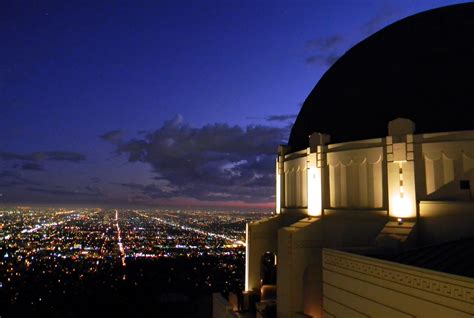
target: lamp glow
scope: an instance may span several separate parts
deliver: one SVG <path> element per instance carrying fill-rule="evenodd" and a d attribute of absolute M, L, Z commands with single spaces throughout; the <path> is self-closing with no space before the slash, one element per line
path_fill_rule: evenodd
<path fill-rule="evenodd" d="M 407 181 L 404 177 L 404 167 L 405 161 L 396 162 L 398 165 L 398 193 L 393 193 L 391 206 L 391 210 L 390 214 L 400 220 L 403 218 L 412 217 L 417 213 L 414 211 L 413 200 L 413 188 L 407 185 Z M 402 220 L 398 223 L 403 222 Z"/>
<path fill-rule="evenodd" d="M 276 177 L 276 214 L 279 214 L 281 209 L 281 175 L 280 175 L 277 170 Z"/>
<path fill-rule="evenodd" d="M 249 273 L 250 259 L 249 255 L 250 251 L 249 232 L 249 225 L 247 222 L 246 227 L 246 242 L 245 249 L 246 247 L 245 262 L 245 289 L 246 291 L 250 290 L 250 284 L 249 279 L 250 281 Z"/>
<path fill-rule="evenodd" d="M 398 196 L 394 198 L 393 207 L 394 208 L 393 215 L 394 216 L 400 219 L 403 218 L 410 217 L 413 213 L 409 198 L 408 199 L 406 195 L 402 198 L 403 197 Z"/>
<path fill-rule="evenodd" d="M 308 175 L 307 179 L 308 183 L 308 215 L 313 216 L 317 216 L 321 215 L 322 206 L 321 183 L 321 169 L 316 167 L 310 167 L 308 170 Z"/>

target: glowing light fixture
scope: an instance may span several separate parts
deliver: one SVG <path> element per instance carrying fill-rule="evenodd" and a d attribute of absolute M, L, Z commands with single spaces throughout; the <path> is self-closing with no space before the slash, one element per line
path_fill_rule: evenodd
<path fill-rule="evenodd" d="M 399 223 L 403 221 L 402 218 L 411 216 L 413 214 L 411 203 L 409 196 L 405 193 L 403 183 L 404 183 L 403 172 L 403 161 L 398 162 L 399 166 L 399 192 L 397 196 L 393 200 L 393 215 L 398 217 Z"/>
<path fill-rule="evenodd" d="M 246 246 L 245 244 L 246 249 L 245 260 L 246 264 L 245 269 L 245 289 L 246 291 L 250 290 L 249 275 L 250 257 L 250 253 L 249 230 L 249 225 L 247 222 L 246 227 Z"/>
<path fill-rule="evenodd" d="M 394 211 L 393 215 L 400 218 L 412 216 L 412 208 L 410 202 L 406 197 L 402 198 L 400 197 L 396 197 L 394 201 Z"/>
<path fill-rule="evenodd" d="M 321 215 L 322 206 L 321 183 L 321 169 L 316 167 L 311 167 L 307 170 L 308 172 L 308 178 L 307 176 L 308 184 L 307 188 L 308 190 L 308 214 L 311 216 L 317 216 Z"/>
<path fill-rule="evenodd" d="M 278 168 L 277 170 L 276 177 L 276 214 L 279 214 L 281 210 L 281 176 L 278 172 Z"/>

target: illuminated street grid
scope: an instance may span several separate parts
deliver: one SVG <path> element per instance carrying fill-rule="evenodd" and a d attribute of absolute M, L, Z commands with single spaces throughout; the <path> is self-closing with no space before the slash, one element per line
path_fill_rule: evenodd
<path fill-rule="evenodd" d="M 254 212 L 162 209 L 158 210 L 106 209 L 88 208 L 72 209 L 18 208 L 0 208 L 0 291 L 8 305 L 23 306 L 26 300 L 30 306 L 40 306 L 46 299 L 58 301 L 58 293 L 62 296 L 80 288 L 89 279 L 95 286 L 100 283 L 108 288 L 123 285 L 122 281 L 138 280 L 128 283 L 135 287 L 142 276 L 140 266 L 155 262 L 169 273 L 161 278 L 172 288 L 178 284 L 213 290 L 213 286 L 219 284 L 220 289 L 229 289 L 243 281 L 242 272 L 245 250 L 245 223 L 266 216 L 261 212 Z M 188 268 L 184 267 L 181 273 L 173 274 L 175 264 L 195 264 Z M 39 287 L 38 292 L 31 292 L 28 283 Z M 162 263 L 173 258 L 181 263 Z M 217 275 L 228 278 L 220 282 Z"/>

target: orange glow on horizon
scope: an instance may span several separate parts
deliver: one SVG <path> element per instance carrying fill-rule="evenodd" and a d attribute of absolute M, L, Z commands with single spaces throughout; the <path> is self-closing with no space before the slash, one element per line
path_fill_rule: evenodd
<path fill-rule="evenodd" d="M 242 208 L 249 208 L 270 209 L 275 210 L 275 201 L 268 202 L 256 203 L 250 203 L 239 201 L 206 201 L 189 198 L 177 198 L 175 199 L 165 200 L 161 200 L 158 202 L 156 202 L 156 205 L 181 207 L 185 206 L 196 207 L 219 207 Z"/>

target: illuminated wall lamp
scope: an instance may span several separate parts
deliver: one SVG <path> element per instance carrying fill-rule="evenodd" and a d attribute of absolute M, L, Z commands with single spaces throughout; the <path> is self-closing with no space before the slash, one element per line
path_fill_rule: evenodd
<path fill-rule="evenodd" d="M 403 160 L 399 161 L 394 161 L 399 164 L 399 193 L 393 197 L 393 202 L 392 206 L 393 210 L 392 216 L 398 217 L 399 223 L 404 221 L 401 219 L 404 217 L 408 217 L 412 215 L 412 209 L 411 202 L 405 191 L 403 173 L 403 164 L 407 160 Z"/>
<path fill-rule="evenodd" d="M 280 175 L 277 170 L 276 179 L 276 214 L 279 214 L 281 211 L 281 175 Z"/>
<path fill-rule="evenodd" d="M 307 188 L 308 194 L 307 192 L 308 204 L 308 216 L 321 216 L 322 206 L 321 183 L 321 169 L 316 167 L 310 167 L 307 171 L 308 175 L 307 179 L 308 184 Z"/>

